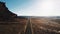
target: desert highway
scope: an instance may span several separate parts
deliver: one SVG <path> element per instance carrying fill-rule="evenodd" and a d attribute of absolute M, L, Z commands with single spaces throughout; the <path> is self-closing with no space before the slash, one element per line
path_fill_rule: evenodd
<path fill-rule="evenodd" d="M 28 18 L 28 21 L 26 25 L 25 34 L 33 34 L 33 30 L 31 20 L 32 19 Z"/>

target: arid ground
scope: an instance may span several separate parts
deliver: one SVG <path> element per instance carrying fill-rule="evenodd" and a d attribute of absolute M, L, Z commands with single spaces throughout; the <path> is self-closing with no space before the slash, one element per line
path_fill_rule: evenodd
<path fill-rule="evenodd" d="M 0 25 L 0 34 L 60 34 L 60 22 L 59 21 L 60 19 L 56 18 L 48 17 L 32 17 L 28 18 L 19 18 L 15 19 L 18 21 L 16 22 L 8 22 L 6 23 L 4 22 L 5 23 L 1 22 Z"/>

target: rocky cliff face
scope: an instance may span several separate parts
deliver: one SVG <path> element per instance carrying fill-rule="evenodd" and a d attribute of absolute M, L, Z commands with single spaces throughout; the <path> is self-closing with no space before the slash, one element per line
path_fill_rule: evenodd
<path fill-rule="evenodd" d="M 2 21 L 11 20 L 17 17 L 17 15 L 8 10 L 8 9 L 5 4 L 4 2 L 0 2 L 0 21 Z"/>

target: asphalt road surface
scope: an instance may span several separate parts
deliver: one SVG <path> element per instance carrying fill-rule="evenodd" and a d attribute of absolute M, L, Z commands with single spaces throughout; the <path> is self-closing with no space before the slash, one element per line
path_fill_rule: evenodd
<path fill-rule="evenodd" d="M 31 21 L 29 18 L 28 21 L 26 25 L 26 27 L 25 34 L 33 34 L 33 30 L 32 26 Z"/>

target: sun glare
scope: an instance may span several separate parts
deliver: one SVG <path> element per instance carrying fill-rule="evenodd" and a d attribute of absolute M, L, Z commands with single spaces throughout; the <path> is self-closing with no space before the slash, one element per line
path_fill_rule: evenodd
<path fill-rule="evenodd" d="M 41 7 L 42 12 L 41 15 L 44 16 L 50 16 L 52 14 L 53 8 L 53 2 L 51 1 L 44 1 L 46 2 L 42 2 Z"/>
<path fill-rule="evenodd" d="M 24 12 L 23 12 L 22 11 L 18 14 L 22 16 L 54 16 L 54 1 L 51 0 L 47 0 L 47 1 L 41 1 L 41 2 L 39 1 L 38 2 L 35 2 L 35 4 L 32 5 L 32 6 L 30 6 L 30 8 L 28 7 L 27 9 L 24 9 Z M 22 9 L 23 10 L 23 9 Z M 21 14 L 20 13 L 21 13 Z"/>

